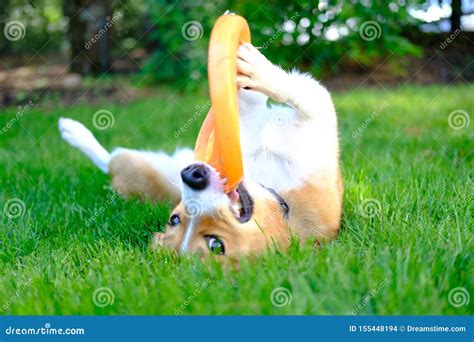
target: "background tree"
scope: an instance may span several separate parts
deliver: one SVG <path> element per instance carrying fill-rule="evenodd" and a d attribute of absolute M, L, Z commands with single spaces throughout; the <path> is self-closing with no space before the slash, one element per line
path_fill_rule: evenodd
<path fill-rule="evenodd" d="M 88 0 L 64 0 L 64 14 L 67 19 L 68 17 L 68 28 L 67 35 L 70 46 L 70 71 L 83 74 L 87 71 L 85 57 L 82 53 L 85 45 L 85 34 L 87 26 L 85 21 L 81 13 L 88 2 Z"/>
<path fill-rule="evenodd" d="M 0 33 L 1 35 L 4 31 L 7 20 L 10 7 L 10 0 L 3 0 L 1 5 L 0 8 Z M 8 51 L 10 46 L 10 41 L 4 38 L 0 39 L 0 53 L 4 53 Z"/>
<path fill-rule="evenodd" d="M 168 0 L 149 0 L 150 12 L 156 26 L 151 36 L 162 48 L 154 52 L 146 71 L 160 80 L 176 80 L 190 75 L 197 80 L 206 80 L 206 60 L 209 35 L 216 18 L 227 10 L 243 15 L 248 20 L 252 33 L 252 43 L 265 50 L 265 54 L 272 60 L 277 60 L 286 68 L 298 67 L 310 71 L 319 77 L 347 66 L 360 67 L 369 67 L 375 65 L 387 56 L 391 56 L 393 51 L 398 52 L 392 57 L 395 62 L 398 56 L 411 55 L 420 55 L 421 51 L 405 37 L 403 33 L 416 29 L 419 22 L 408 14 L 408 6 L 418 4 L 422 1 L 412 0 L 397 2 L 356 0 L 352 2 L 333 0 L 315 2 L 308 0 L 302 0 L 292 3 L 282 0 L 269 1 L 266 5 L 250 0 L 243 0 L 236 2 L 225 0 L 215 3 L 190 0 L 181 1 L 177 4 Z M 191 27 L 198 35 L 186 37 L 187 30 Z"/>
<path fill-rule="evenodd" d="M 461 28 L 462 5 L 462 0 L 452 0 L 451 6 L 452 10 L 450 18 L 451 27 L 451 31 L 452 33 Z"/>

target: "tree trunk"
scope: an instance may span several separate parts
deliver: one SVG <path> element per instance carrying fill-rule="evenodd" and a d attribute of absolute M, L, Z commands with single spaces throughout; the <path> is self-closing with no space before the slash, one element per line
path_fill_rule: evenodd
<path fill-rule="evenodd" d="M 70 44 L 71 53 L 70 60 L 70 68 L 71 72 L 83 74 L 87 73 L 87 62 L 82 54 L 85 49 L 85 40 L 84 36 L 87 27 L 86 22 L 83 21 L 81 17 L 81 12 L 88 1 L 86 0 L 65 0 L 64 7 L 64 15 L 69 18 L 69 25 L 67 34 Z"/>
<path fill-rule="evenodd" d="M 451 33 L 452 33 L 460 29 L 461 29 L 461 25 L 462 7 L 462 0 L 452 0 L 452 4 L 451 5 L 452 9 L 452 13 L 450 18 L 451 26 Z"/>
<path fill-rule="evenodd" d="M 2 0 L 3 4 L 0 7 L 0 34 L 3 35 L 4 30 L 7 19 L 9 8 L 9 4 L 10 0 Z M 1 39 L 0 42 L 0 53 L 8 53 L 11 42 L 7 39 Z"/>
<path fill-rule="evenodd" d="M 100 72 L 104 73 L 109 71 L 110 64 L 110 55 L 109 51 L 110 45 L 110 36 L 111 32 L 108 32 L 112 29 L 110 26 L 100 38 L 98 43 L 99 45 L 99 62 Z M 106 25 L 108 20 L 112 20 L 113 11 L 110 5 L 110 0 L 102 0 L 101 5 L 103 6 L 103 10 L 100 22 L 102 23 L 104 28 Z"/>

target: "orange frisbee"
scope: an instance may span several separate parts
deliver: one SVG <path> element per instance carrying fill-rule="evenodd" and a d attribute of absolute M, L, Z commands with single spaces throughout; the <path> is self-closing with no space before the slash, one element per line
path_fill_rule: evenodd
<path fill-rule="evenodd" d="M 240 138 L 239 119 L 236 76 L 237 72 L 236 62 L 237 58 L 237 50 L 240 44 L 250 42 L 250 32 L 248 24 L 243 17 L 232 14 L 226 14 L 218 18 L 211 33 L 208 62 L 208 72 L 211 102 L 212 106 L 200 130 L 195 147 L 195 160 L 203 161 L 215 168 L 220 173 L 222 178 L 226 178 L 225 191 L 230 192 L 238 186 L 243 177 L 243 168 Z"/>

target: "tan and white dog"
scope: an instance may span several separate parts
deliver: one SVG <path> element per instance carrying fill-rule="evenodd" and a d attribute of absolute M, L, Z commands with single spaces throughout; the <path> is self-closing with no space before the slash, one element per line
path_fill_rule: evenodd
<path fill-rule="evenodd" d="M 124 196 L 138 195 L 145 196 L 157 201 L 168 200 L 177 205 L 172 212 L 165 233 L 154 233 L 153 246 L 170 247 L 181 253 L 188 252 L 234 256 L 257 253 L 270 246 L 288 246 L 292 234 L 302 240 L 313 238 L 319 241 L 331 239 L 337 235 L 340 223 L 343 189 L 339 165 L 339 151 L 336 113 L 329 92 L 309 75 L 296 72 L 287 73 L 271 63 L 252 45 L 246 44 L 239 47 L 237 65 L 238 73 L 240 125 L 245 178 L 236 191 L 224 193 L 222 181 L 214 169 L 202 163 L 194 162 L 192 149 L 178 150 L 172 157 L 161 152 L 149 152 L 117 148 L 110 154 L 99 144 L 90 131 L 77 121 L 62 118 L 58 124 L 63 139 L 86 154 L 102 171 L 110 175 L 113 187 Z M 280 105 L 270 105 L 266 102 L 269 97 Z"/>

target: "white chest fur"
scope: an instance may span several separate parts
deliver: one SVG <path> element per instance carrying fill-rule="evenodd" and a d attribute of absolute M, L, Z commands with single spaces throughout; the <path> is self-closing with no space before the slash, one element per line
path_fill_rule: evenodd
<path fill-rule="evenodd" d="M 253 107 L 247 111 L 241 112 L 241 138 L 244 161 L 245 177 L 274 189 L 278 192 L 298 187 L 302 181 L 320 170 L 326 172 L 328 167 L 333 168 L 334 158 L 337 153 L 335 144 L 328 144 L 328 132 L 324 132 L 318 129 L 317 121 L 313 119 L 302 121 L 298 118 L 294 109 L 286 106 L 270 106 L 262 105 Z"/>

